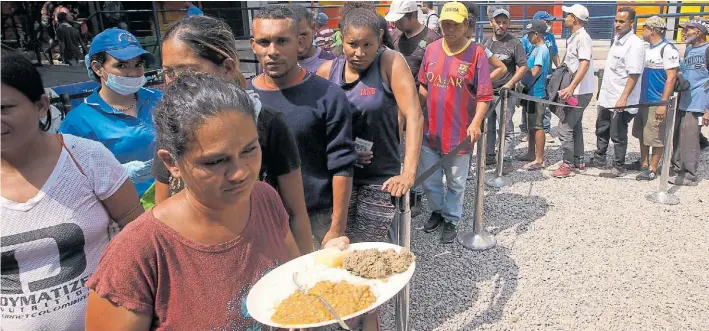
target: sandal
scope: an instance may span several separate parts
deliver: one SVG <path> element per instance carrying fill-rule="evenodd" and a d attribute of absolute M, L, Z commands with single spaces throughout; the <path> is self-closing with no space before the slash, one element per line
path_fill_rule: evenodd
<path fill-rule="evenodd" d="M 526 164 L 521 168 L 528 171 L 532 171 L 539 170 L 543 169 L 545 166 L 543 162 L 541 163 L 531 162 Z"/>

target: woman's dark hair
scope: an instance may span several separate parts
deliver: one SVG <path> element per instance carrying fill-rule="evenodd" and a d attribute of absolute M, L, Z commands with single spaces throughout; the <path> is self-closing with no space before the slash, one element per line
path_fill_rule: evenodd
<path fill-rule="evenodd" d="M 39 72 L 29 59 L 17 52 L 4 50 L 0 53 L 1 57 L 1 63 L 0 72 L 2 84 L 8 85 L 24 94 L 31 102 L 35 103 L 40 101 L 45 92 L 41 76 Z M 51 114 L 48 114 L 46 123 L 39 122 L 39 128 L 46 132 L 51 126 Z"/>
<path fill-rule="evenodd" d="M 384 32 L 381 42 L 385 46 L 391 49 L 394 49 L 392 38 L 388 31 L 388 26 L 386 20 L 381 15 L 367 8 L 362 7 L 353 9 L 347 12 L 347 15 L 341 20 L 341 30 L 344 37 L 349 27 L 362 28 L 369 28 L 376 34 L 378 34 L 379 30 L 383 30 Z"/>
<path fill-rule="evenodd" d="M 189 144 L 194 138 L 194 134 L 205 120 L 220 114 L 234 111 L 246 114 L 255 122 L 255 111 L 251 100 L 247 93 L 233 82 L 230 82 L 216 76 L 203 73 L 193 73 L 187 72 L 178 76 L 176 80 L 168 85 L 161 101 L 153 113 L 153 117 L 157 132 L 157 145 L 168 151 L 176 161 L 180 159 L 187 151 Z"/>
<path fill-rule="evenodd" d="M 163 42 L 173 39 L 180 41 L 187 45 L 199 56 L 219 66 L 221 66 L 225 60 L 230 58 L 235 61 L 238 67 L 239 61 L 235 38 L 233 32 L 227 23 L 220 19 L 207 16 L 199 15 L 184 18 L 171 24 L 168 28 L 163 37 Z M 239 78 L 240 87 L 246 87 L 246 81 L 242 74 Z"/>
<path fill-rule="evenodd" d="M 96 61 L 102 68 L 106 61 L 106 52 L 98 52 L 91 56 L 88 63 L 87 64 L 89 67 L 90 72 L 89 75 L 92 79 L 100 83 L 101 79 L 91 67 L 90 64 L 94 61 Z"/>

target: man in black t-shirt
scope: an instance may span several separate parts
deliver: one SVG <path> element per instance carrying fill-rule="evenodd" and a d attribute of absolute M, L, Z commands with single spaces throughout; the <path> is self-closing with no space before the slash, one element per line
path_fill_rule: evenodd
<path fill-rule="evenodd" d="M 264 71 L 249 81 L 249 86 L 257 93 L 264 104 L 279 110 L 284 116 L 297 143 L 302 163 L 302 174 L 306 205 L 313 233 L 319 245 L 344 234 L 347 227 L 347 218 L 352 185 L 353 167 L 357 156 L 352 138 L 352 115 L 348 98 L 340 87 L 320 77 L 309 73 L 298 65 L 298 50 L 302 48 L 296 15 L 288 7 L 281 5 L 268 5 L 255 15 L 252 26 L 253 34 L 250 44 Z"/>
<path fill-rule="evenodd" d="M 68 14 L 60 11 L 57 15 L 58 24 L 56 30 L 56 36 L 60 46 L 60 52 L 64 62 L 70 65 L 78 65 L 78 61 L 83 58 L 82 45 L 86 51 L 86 47 L 83 43 L 80 36 L 80 32 L 68 22 Z"/>
<path fill-rule="evenodd" d="M 389 22 L 395 23 L 397 29 L 393 31 L 392 36 L 395 50 L 399 51 L 404 57 L 411 70 L 413 76 L 417 77 L 426 47 L 431 43 L 441 38 L 439 34 L 425 26 L 418 21 L 419 9 L 416 1 L 393 1 L 390 7 L 389 12 L 384 18 Z"/>
<path fill-rule="evenodd" d="M 510 14 L 506 9 L 502 8 L 492 9 L 492 13 L 489 15 L 494 34 L 490 37 L 484 38 L 483 45 L 487 48 L 500 60 L 507 66 L 507 73 L 499 79 L 493 82 L 493 88 L 496 90 L 494 103 L 499 96 L 499 89 L 503 87 L 513 90 L 515 85 L 522 79 L 528 69 L 525 49 L 519 39 L 511 35 L 508 31 L 510 24 Z M 496 121 L 502 105 L 501 101 L 497 107 L 495 113 L 491 114 L 488 124 L 487 157 L 487 164 L 495 164 L 495 148 L 497 136 L 497 130 Z M 497 151 L 504 154 L 506 160 L 511 160 L 512 152 L 513 148 L 511 148 L 512 139 L 511 135 L 514 129 L 512 119 L 515 109 L 515 99 L 510 97 L 508 100 L 506 117 L 507 125 L 506 131 L 504 135 L 505 139 L 505 151 Z M 504 134 L 500 134 L 501 139 Z"/>

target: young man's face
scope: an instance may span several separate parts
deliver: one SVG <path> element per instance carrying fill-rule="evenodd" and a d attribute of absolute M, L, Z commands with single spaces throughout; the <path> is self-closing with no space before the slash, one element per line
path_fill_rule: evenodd
<path fill-rule="evenodd" d="M 630 14 L 627 12 L 618 12 L 615 18 L 615 22 L 614 26 L 616 35 L 624 35 L 631 31 L 633 27 L 633 23 L 634 21 L 630 19 Z"/>
<path fill-rule="evenodd" d="M 572 14 L 571 13 L 567 13 L 564 19 L 564 23 L 566 27 L 573 27 L 576 17 Z"/>
<path fill-rule="evenodd" d="M 298 54 L 304 51 L 304 47 L 303 38 L 298 35 L 295 23 L 290 19 L 254 19 L 252 26 L 254 36 L 250 41 L 251 47 L 266 75 L 273 78 L 277 78 L 284 77 L 292 70 L 297 67 L 298 58 Z"/>

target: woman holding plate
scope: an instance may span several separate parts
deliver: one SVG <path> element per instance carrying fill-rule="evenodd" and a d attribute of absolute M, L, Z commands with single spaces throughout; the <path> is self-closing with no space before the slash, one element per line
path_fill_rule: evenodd
<path fill-rule="evenodd" d="M 185 189 L 157 205 L 124 229 L 108 246 L 96 272 L 86 285 L 91 289 L 88 300 L 86 330 L 255 330 L 264 328 L 247 311 L 245 301 L 250 289 L 264 274 L 299 255 L 299 251 L 288 225 L 288 216 L 278 194 L 272 187 L 258 180 L 261 158 L 253 105 L 247 93 L 232 82 L 204 74 L 184 73 L 168 86 L 163 99 L 153 115 L 158 137 L 158 155 L 173 176 L 185 182 Z M 346 245 L 347 238 L 337 238 L 327 245 Z"/>

